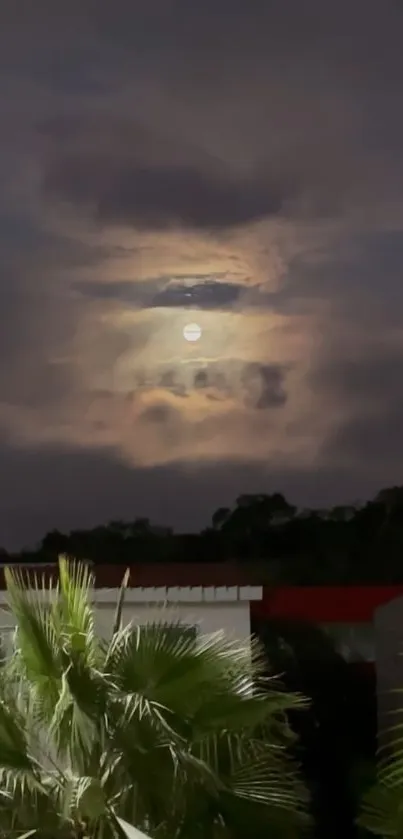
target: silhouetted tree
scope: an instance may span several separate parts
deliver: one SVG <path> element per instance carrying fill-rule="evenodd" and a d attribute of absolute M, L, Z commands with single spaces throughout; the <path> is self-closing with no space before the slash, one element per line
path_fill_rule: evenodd
<path fill-rule="evenodd" d="M 62 553 L 99 563 L 131 564 L 137 562 L 219 562 L 229 560 L 255 564 L 262 583 L 305 585 L 328 584 L 403 583 L 403 487 L 396 486 L 380 490 L 373 499 L 364 504 L 335 506 L 328 509 L 297 510 L 281 493 L 240 495 L 232 508 L 222 506 L 213 513 L 210 526 L 198 534 L 175 533 L 169 528 L 158 527 L 146 518 L 134 518 L 130 521 L 118 520 L 90 529 L 73 530 L 67 534 L 54 529 L 45 535 L 37 550 L 24 551 L 18 554 L 3 554 L 3 561 L 18 562 L 54 561 Z"/>
<path fill-rule="evenodd" d="M 376 748 L 376 718 L 375 675 L 370 669 L 360 664 L 350 667 L 340 654 L 332 637 L 317 627 L 302 622 L 281 620 L 255 622 L 253 629 L 263 643 L 271 671 L 282 673 L 282 681 L 289 690 L 299 691 L 310 698 L 310 707 L 305 714 L 291 714 L 291 722 L 298 735 L 298 757 L 311 789 L 318 836 L 327 839 L 358 836 L 355 819 L 357 812 L 357 797 L 353 782 L 364 766 L 374 764 Z"/>

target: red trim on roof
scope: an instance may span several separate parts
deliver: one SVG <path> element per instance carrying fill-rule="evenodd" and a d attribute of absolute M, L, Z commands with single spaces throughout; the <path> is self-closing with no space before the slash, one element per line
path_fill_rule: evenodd
<path fill-rule="evenodd" d="M 378 586 L 312 587 L 284 587 L 276 589 L 264 586 L 262 601 L 251 602 L 251 612 L 253 617 L 259 618 L 285 618 L 316 623 L 361 623 L 372 622 L 376 608 L 394 599 L 403 595 L 403 586 Z"/>
<path fill-rule="evenodd" d="M 129 587 L 157 587 L 172 586 L 176 587 L 207 586 L 219 587 L 224 586 L 244 586 L 257 584 L 251 580 L 251 574 L 247 567 L 238 566 L 234 563 L 151 563 L 149 564 L 133 564 L 130 568 Z M 98 565 L 93 567 L 95 578 L 95 587 L 100 588 L 118 588 L 122 582 L 127 566 L 118 565 Z M 18 564 L 17 568 L 25 574 L 37 574 L 40 579 L 43 575 L 46 580 L 57 577 L 57 564 L 27 565 Z M 0 567 L 0 590 L 4 590 L 5 586 L 4 575 L 4 567 Z"/>
<path fill-rule="evenodd" d="M 263 586 L 263 600 L 251 602 L 251 615 L 256 618 L 281 618 L 318 623 L 371 623 L 376 608 L 403 595 L 403 585 L 397 586 L 363 586 L 325 587 L 321 586 L 281 587 L 277 588 Z M 198 586 L 226 586 L 259 585 L 257 572 L 246 565 L 222 562 L 218 563 L 161 563 L 133 564 L 130 568 L 129 587 Z M 118 565 L 98 565 L 94 568 L 96 588 L 118 588 L 123 578 L 126 566 Z M 21 571 L 35 573 L 40 577 L 44 576 L 46 580 L 57 576 L 57 564 L 26 565 L 18 564 Z M 0 566 L 0 590 L 5 590 L 4 566 Z"/>

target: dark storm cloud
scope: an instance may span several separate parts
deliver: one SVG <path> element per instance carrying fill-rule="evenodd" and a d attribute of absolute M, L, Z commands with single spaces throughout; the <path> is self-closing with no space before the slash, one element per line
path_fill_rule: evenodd
<path fill-rule="evenodd" d="M 377 469 L 386 476 L 391 467 L 403 470 L 403 456 L 401 442 L 403 423 L 403 346 L 387 347 L 384 342 L 375 339 L 371 349 L 367 349 L 365 354 L 350 360 L 328 362 L 313 376 L 313 384 L 345 406 L 345 416 L 331 432 L 323 447 L 322 458 L 354 464 L 362 469 Z"/>
<path fill-rule="evenodd" d="M 365 349 L 365 354 L 357 352 L 354 357 L 342 360 L 330 361 L 318 369 L 312 377 L 312 381 L 323 390 L 330 391 L 341 399 L 355 400 L 366 409 L 371 405 L 375 407 L 380 407 L 390 400 L 403 393 L 403 355 L 401 346 L 388 347 L 385 339 L 373 337 L 372 346 Z"/>
<path fill-rule="evenodd" d="M 308 382 L 325 400 L 334 419 L 321 447 L 319 457 L 323 462 L 348 464 L 362 475 L 377 474 L 380 484 L 400 482 L 403 469 L 401 450 L 401 430 L 403 426 L 403 347 L 401 327 L 403 311 L 403 290 L 401 279 L 403 268 L 403 235 L 401 230 L 375 230 L 370 233 L 354 236 L 349 234 L 340 243 L 337 255 L 332 260 L 294 273 L 292 282 L 284 293 L 283 304 L 300 311 L 314 301 L 327 300 L 332 309 L 324 334 L 320 337 L 313 370 Z"/>
<path fill-rule="evenodd" d="M 183 3 L 165 6 L 157 0 L 149 6 L 141 2 L 134 7 L 120 0 L 117 13 L 99 4 L 89 30 L 87 19 L 83 20 L 77 61 L 86 79 L 83 41 L 88 44 L 88 64 L 99 72 L 100 54 L 109 68 L 114 61 L 115 73 L 109 72 L 110 84 L 145 81 L 161 92 L 160 115 L 151 115 L 147 85 L 144 104 L 134 95 L 133 106 L 126 110 L 133 118 L 102 108 L 87 107 L 84 112 L 55 117 L 40 128 L 50 144 L 45 157 L 45 184 L 50 191 L 105 222 L 161 229 L 177 224 L 195 229 L 220 229 L 279 213 L 295 198 L 317 216 L 338 216 L 357 202 L 362 205 L 391 191 L 399 194 L 398 181 L 403 173 L 399 136 L 403 137 L 400 98 L 403 69 L 401 42 L 403 19 L 399 4 L 379 5 L 379 0 L 332 3 L 325 9 L 320 0 L 310 0 L 302 6 L 293 0 L 282 3 L 254 3 L 246 15 L 244 3 L 228 4 L 227 0 L 190 7 Z M 79 13 L 73 3 L 71 22 Z M 169 106 L 177 108 L 171 120 Z"/>
<path fill-rule="evenodd" d="M 72 245 L 68 237 L 52 235 L 42 232 L 23 212 L 19 218 L 11 213 L 7 216 L 0 216 L 0 265 L 2 269 L 0 280 L 0 304 L 1 318 L 0 341 L 0 401 L 5 404 L 24 406 L 28 408 L 43 407 L 60 404 L 72 390 L 73 373 L 69 358 L 70 342 L 74 332 L 75 310 L 68 289 L 61 280 L 60 272 L 94 264 L 104 257 L 104 248 L 89 248 L 84 245 Z"/>
<path fill-rule="evenodd" d="M 306 0 L 304 4 L 291 0 L 268 3 L 264 0 L 253 0 L 246 10 L 244 0 L 210 0 L 198 5 L 190 5 L 184 0 L 169 4 L 158 0 L 133 4 L 128 0 L 117 0 L 112 8 L 106 3 L 98 3 L 94 12 L 97 30 L 106 43 L 121 50 L 128 61 L 150 72 L 152 68 L 174 78 L 176 82 L 197 90 L 219 84 L 225 74 L 231 76 L 236 68 L 241 68 L 241 74 L 247 73 L 252 57 L 259 66 L 263 57 L 265 64 L 280 60 L 286 73 L 289 60 L 295 60 L 300 73 L 308 71 L 313 61 L 320 59 L 329 71 L 337 64 L 341 73 L 349 73 L 357 84 L 398 83 L 397 71 L 401 70 L 401 30 L 403 23 L 401 4 L 392 2 L 383 3 L 378 0 L 342 0 L 324 5 L 320 0 Z M 380 64 L 373 59 L 381 53 L 383 58 Z M 78 0 L 72 6 L 78 8 Z"/>
<path fill-rule="evenodd" d="M 63 157 L 48 168 L 44 181 L 44 190 L 48 195 L 68 201 L 87 210 L 90 216 L 103 223 L 132 226 L 138 229 L 161 230 L 178 226 L 193 229 L 219 229 L 240 225 L 280 213 L 289 194 L 286 184 L 267 183 L 263 186 L 261 180 L 232 180 L 224 169 L 220 178 L 186 166 L 158 166 L 148 167 L 140 162 L 123 162 L 115 157 L 109 158 L 93 152 L 86 155 Z"/>
<path fill-rule="evenodd" d="M 326 442 L 321 452 L 323 460 L 333 463 L 338 461 L 356 469 L 359 468 L 363 475 L 367 470 L 378 473 L 380 483 L 393 483 L 396 479 L 400 485 L 403 468 L 403 457 L 401 453 L 401 442 L 403 422 L 403 394 L 399 398 L 369 415 L 359 412 L 338 427 Z"/>
<path fill-rule="evenodd" d="M 330 248 L 320 241 L 289 261 L 279 289 L 273 292 L 255 289 L 253 303 L 287 316 L 305 314 L 313 310 L 317 304 L 328 302 L 332 306 L 328 336 L 322 336 L 325 342 L 327 337 L 337 342 L 334 329 L 340 327 L 345 341 L 345 330 L 350 324 L 356 338 L 363 329 L 367 340 L 371 341 L 374 335 L 385 324 L 396 326 L 401 321 L 403 310 L 403 285 L 401 281 L 403 270 L 403 233 L 401 229 L 383 230 L 371 229 L 369 233 L 351 232 L 348 226 L 338 233 L 335 243 Z"/>
<path fill-rule="evenodd" d="M 294 0 L 270 3 L 258 0 L 245 9 L 245 2 L 221 0 L 198 4 L 152 2 L 151 8 L 141 3 L 134 6 L 121 0 L 119 13 L 100 4 L 97 13 L 97 28 L 108 48 L 121 49 L 127 71 L 143 73 L 167 90 L 173 88 L 183 97 L 189 123 L 200 112 L 198 127 L 202 133 L 207 120 L 209 135 L 218 141 L 220 133 L 236 145 L 236 156 L 253 163 L 258 159 L 266 162 L 268 170 L 296 175 L 309 191 L 315 191 L 320 212 L 338 213 L 352 192 L 368 189 L 367 179 L 374 183 L 378 174 L 365 158 L 368 152 L 377 156 L 383 179 L 396 177 L 396 158 L 401 158 L 399 137 L 403 137 L 403 122 L 399 105 L 403 71 L 401 43 L 403 13 L 401 3 L 376 0 L 342 0 L 325 4 L 319 0 L 309 0 L 302 4 Z M 393 166 L 381 159 L 383 153 L 395 152 Z"/>

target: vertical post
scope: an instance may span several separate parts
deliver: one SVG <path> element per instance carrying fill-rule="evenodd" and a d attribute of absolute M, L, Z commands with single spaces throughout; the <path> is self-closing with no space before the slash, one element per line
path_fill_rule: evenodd
<path fill-rule="evenodd" d="M 378 736 L 380 745 L 387 745 L 390 736 L 389 729 L 403 721 L 403 661 L 403 598 L 399 597 L 378 608 L 375 613 L 375 643 L 377 694 Z"/>

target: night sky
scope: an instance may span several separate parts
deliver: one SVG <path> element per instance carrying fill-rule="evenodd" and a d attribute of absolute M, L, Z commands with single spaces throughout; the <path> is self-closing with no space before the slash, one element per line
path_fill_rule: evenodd
<path fill-rule="evenodd" d="M 2 0 L 0 7 L 0 499 L 0 544 L 10 547 L 35 542 L 47 529 L 89 526 L 111 519 L 148 515 L 153 521 L 190 530 L 205 524 L 216 506 L 231 502 L 241 492 L 283 491 L 290 500 L 305 507 L 367 498 L 383 486 L 403 483 L 403 4 L 394 0 L 253 0 Z M 203 338 L 193 345 L 183 340 L 183 327 L 191 321 L 200 324 Z"/>

